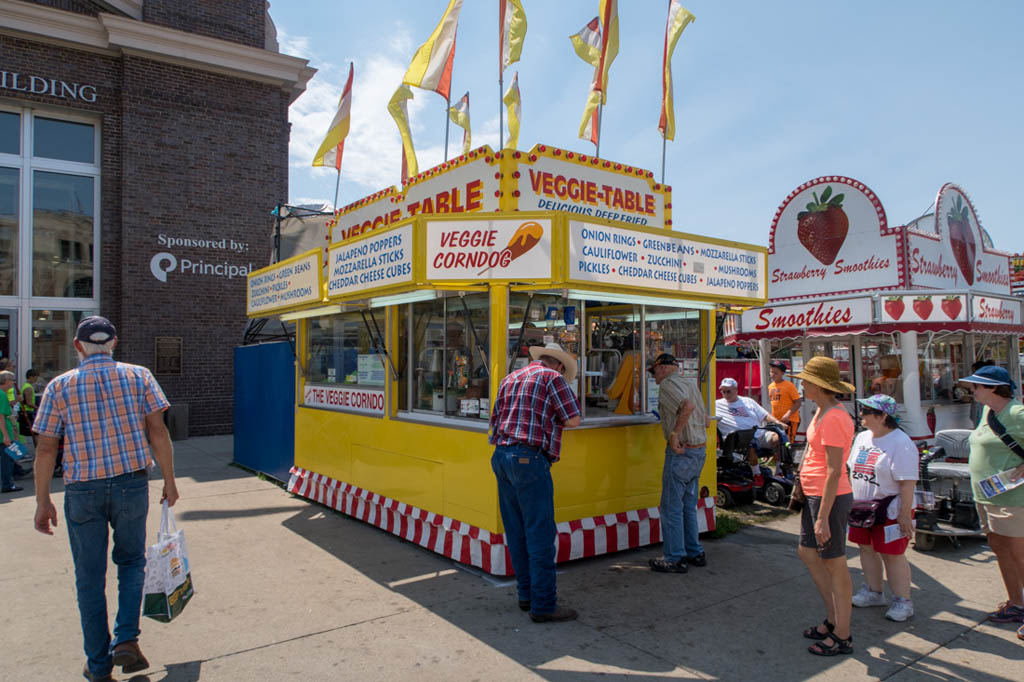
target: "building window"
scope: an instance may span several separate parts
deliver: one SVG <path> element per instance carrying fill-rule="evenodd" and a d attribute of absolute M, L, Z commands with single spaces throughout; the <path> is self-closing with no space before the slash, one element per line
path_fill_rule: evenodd
<path fill-rule="evenodd" d="M 19 169 L 0 167 L 0 295 L 16 295 L 18 267 L 19 188 Z"/>
<path fill-rule="evenodd" d="M 20 116 L 15 113 L 0 111 L 0 154 L 9 154 L 16 155 L 20 154 Z"/>
<path fill-rule="evenodd" d="M 19 359 L 17 366 L 20 373 L 35 364 L 46 379 L 77 366 L 77 357 L 70 342 L 78 319 L 99 310 L 98 264 L 93 258 L 103 252 L 95 247 L 99 239 L 100 129 L 88 116 L 56 114 L 34 105 L 17 107 L 7 104 L 0 105 L 0 310 L 5 311 L 10 322 L 8 354 Z"/>
<path fill-rule="evenodd" d="M 78 364 L 76 352 L 73 343 L 74 335 L 79 323 L 84 316 L 95 313 L 91 311 L 75 311 L 41 310 L 31 310 L 31 361 L 30 366 L 38 371 L 43 380 L 48 381 Z M 29 366 L 17 368 L 26 371 Z"/>
<path fill-rule="evenodd" d="M 33 120 L 35 125 L 33 138 L 34 142 L 34 156 L 38 157 L 91 164 L 95 163 L 95 126 L 81 123 L 37 117 Z"/>
<path fill-rule="evenodd" d="M 33 295 L 72 298 L 91 298 L 93 294 L 93 265 L 91 261 L 82 262 L 82 243 L 91 245 L 94 231 L 93 178 L 38 171 L 34 175 L 33 212 Z"/>

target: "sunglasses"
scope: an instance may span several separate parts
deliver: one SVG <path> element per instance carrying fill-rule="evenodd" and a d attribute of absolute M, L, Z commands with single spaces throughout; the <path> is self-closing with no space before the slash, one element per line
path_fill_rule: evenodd
<path fill-rule="evenodd" d="M 866 407 L 861 407 L 861 416 L 881 416 L 885 414 L 881 411 Z"/>

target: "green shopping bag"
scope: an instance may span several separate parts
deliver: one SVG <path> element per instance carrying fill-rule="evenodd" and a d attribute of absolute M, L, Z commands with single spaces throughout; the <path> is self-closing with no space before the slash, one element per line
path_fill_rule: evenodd
<path fill-rule="evenodd" d="M 156 543 L 148 547 L 143 592 L 143 606 L 142 615 L 161 622 L 169 622 L 179 615 L 193 596 L 193 589 L 184 532 L 176 528 L 173 513 L 165 500 L 162 506 L 161 526 Z"/>

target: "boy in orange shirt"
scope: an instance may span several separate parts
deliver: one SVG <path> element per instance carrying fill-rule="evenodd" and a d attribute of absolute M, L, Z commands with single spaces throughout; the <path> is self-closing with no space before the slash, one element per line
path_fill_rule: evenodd
<path fill-rule="evenodd" d="M 783 378 L 788 369 L 783 361 L 775 360 L 769 364 L 772 381 L 767 388 L 771 405 L 772 416 L 787 425 L 787 436 L 790 442 L 794 441 L 800 419 L 800 408 L 802 401 L 799 391 L 793 383 Z"/>

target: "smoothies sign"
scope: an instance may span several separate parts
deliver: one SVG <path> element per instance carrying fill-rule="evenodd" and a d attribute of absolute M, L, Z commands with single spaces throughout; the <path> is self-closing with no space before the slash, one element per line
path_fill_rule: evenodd
<path fill-rule="evenodd" d="M 773 300 L 814 296 L 902 286 L 898 255 L 902 247 L 902 232 L 898 229 L 890 230 L 880 200 L 863 183 L 840 176 L 825 176 L 805 183 L 792 192 L 779 208 L 772 223 L 768 261 L 769 289 Z"/>
<path fill-rule="evenodd" d="M 967 320 L 966 294 L 951 294 L 931 295 L 924 292 L 915 294 L 886 296 L 881 294 L 881 307 L 880 318 L 882 322 L 926 322 L 935 323 L 962 322 Z"/>
<path fill-rule="evenodd" d="M 427 221 L 426 226 L 426 261 L 427 278 L 433 280 L 516 280 L 542 279 L 551 277 L 551 219 L 460 221 Z"/>
<path fill-rule="evenodd" d="M 1018 299 L 976 295 L 972 299 L 972 321 L 982 323 L 1009 325 L 1020 325 L 1022 320 L 1021 313 L 1022 302 Z"/>
<path fill-rule="evenodd" d="M 332 297 L 413 281 L 412 263 L 412 225 L 405 226 L 331 248 L 328 255 L 328 296 Z"/>
<path fill-rule="evenodd" d="M 250 274 L 248 278 L 247 301 L 247 314 L 251 316 L 275 312 L 318 301 L 321 297 L 321 252 L 319 248 L 314 251 L 308 252 Z"/>
<path fill-rule="evenodd" d="M 810 328 L 820 329 L 837 328 L 846 328 L 851 326 L 870 325 L 872 321 L 872 300 L 869 296 L 860 298 L 845 299 L 766 307 L 751 309 L 742 313 L 741 328 L 742 333 L 804 330 Z"/>
<path fill-rule="evenodd" d="M 308 407 L 317 407 L 358 412 L 370 414 L 384 414 L 384 390 L 371 390 L 341 386 L 307 385 L 303 389 L 303 404 Z"/>
<path fill-rule="evenodd" d="M 972 290 L 1006 295 L 1010 294 L 1010 277 L 1009 254 L 985 246 L 976 212 L 970 200 L 962 189 L 955 184 L 947 183 L 940 190 L 936 199 L 933 223 L 922 222 L 907 228 L 907 241 L 910 281 L 913 286 L 940 288 L 968 288 Z"/>
<path fill-rule="evenodd" d="M 653 234 L 589 223 L 571 222 L 569 229 L 569 276 L 572 281 L 621 285 L 661 291 L 703 293 L 745 298 L 764 298 L 764 253 L 725 245 L 694 241 L 665 234 Z"/>

